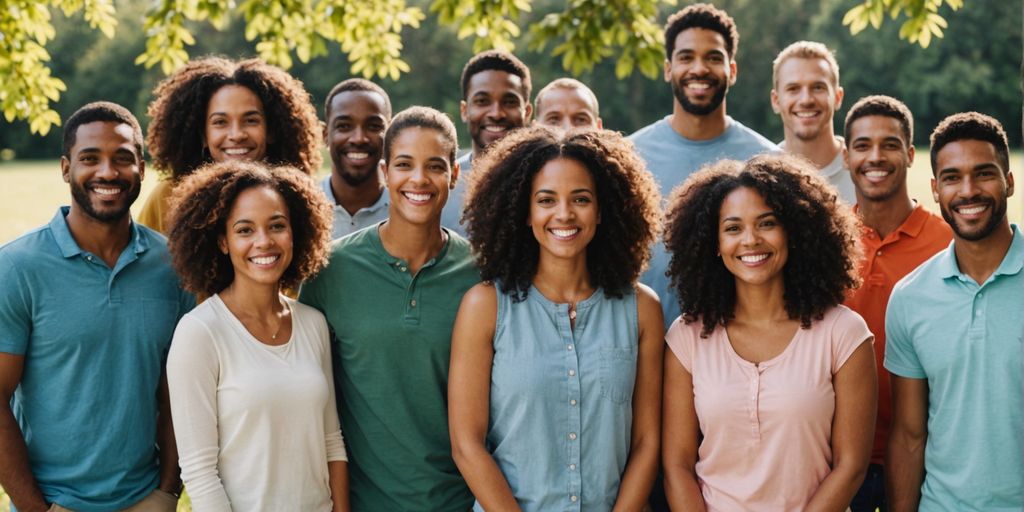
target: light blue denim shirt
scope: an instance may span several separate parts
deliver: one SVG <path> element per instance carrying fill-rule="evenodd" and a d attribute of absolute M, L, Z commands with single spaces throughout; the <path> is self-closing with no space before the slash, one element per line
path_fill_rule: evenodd
<path fill-rule="evenodd" d="M 606 297 L 602 289 L 578 304 L 575 331 L 570 326 L 569 305 L 553 303 L 532 286 L 525 300 L 517 303 L 499 289 L 490 396 L 490 425 L 486 443 L 523 511 L 601 511 L 612 510 L 629 454 L 632 416 L 632 398 L 635 380 L 639 332 L 635 292 L 631 290 L 619 299 Z M 473 510 L 484 510 L 478 502 Z"/>

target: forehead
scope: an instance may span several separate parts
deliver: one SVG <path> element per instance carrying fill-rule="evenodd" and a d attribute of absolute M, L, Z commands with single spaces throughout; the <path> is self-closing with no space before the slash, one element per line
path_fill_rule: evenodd
<path fill-rule="evenodd" d="M 861 138 L 877 139 L 893 137 L 903 140 L 903 131 L 900 122 L 891 116 L 873 115 L 857 118 L 850 124 L 850 132 L 847 137 L 853 140 Z"/>
<path fill-rule="evenodd" d="M 385 107 L 384 98 L 376 91 L 344 91 L 337 94 L 331 99 L 329 113 L 329 117 L 341 116 L 364 117 L 377 116 L 384 117 Z"/>
<path fill-rule="evenodd" d="M 758 191 L 749 187 L 739 187 L 727 194 L 723 200 L 720 210 L 720 218 L 738 216 L 745 214 L 759 215 L 772 210 Z"/>
<path fill-rule="evenodd" d="M 538 116 L 543 116 L 545 112 L 557 111 L 569 114 L 574 114 L 583 111 L 589 112 L 593 117 L 595 110 L 590 95 L 580 88 L 559 88 L 550 89 L 543 94 L 538 103 Z"/>
<path fill-rule="evenodd" d="M 485 70 L 475 74 L 469 79 L 467 90 L 467 98 L 481 93 L 493 96 L 502 96 L 511 93 L 521 97 L 521 92 L 523 84 L 521 78 L 514 74 L 499 70 Z"/>
<path fill-rule="evenodd" d="M 247 87 L 236 85 L 225 85 L 216 91 L 210 98 L 207 108 L 208 112 L 217 111 L 231 107 L 242 108 L 249 110 L 253 109 L 262 111 L 262 103 L 258 95 Z"/>
<path fill-rule="evenodd" d="M 804 82 L 812 83 L 817 82 L 825 82 L 835 86 L 835 77 L 826 59 L 818 58 L 791 57 L 784 60 L 779 66 L 777 76 L 779 85 Z"/>
<path fill-rule="evenodd" d="M 392 149 L 392 155 L 409 155 L 423 158 L 440 157 L 447 160 L 451 150 L 450 143 L 440 132 L 435 129 L 417 126 L 413 126 L 404 129 L 398 133 L 393 142 Z"/>
<path fill-rule="evenodd" d="M 584 188 L 594 190 L 594 180 L 590 171 L 581 163 L 574 159 L 561 157 L 548 161 L 533 178 L 531 188 L 535 191 L 539 189 L 554 189 L 560 185 L 574 190 Z"/>
<path fill-rule="evenodd" d="M 953 168 L 964 170 L 970 169 L 985 164 L 992 164 L 1000 167 L 998 155 L 994 145 L 985 141 L 970 139 L 963 139 L 951 142 L 942 147 L 936 155 L 936 168 L 939 170 Z"/>
<path fill-rule="evenodd" d="M 75 143 L 71 150 L 71 154 L 87 148 L 112 149 L 118 149 L 124 146 L 135 153 L 134 129 L 129 124 L 116 122 L 98 121 L 83 124 L 77 127 L 75 137 Z"/>
<path fill-rule="evenodd" d="M 724 37 L 719 32 L 712 30 L 698 27 L 694 27 L 682 31 L 676 36 L 674 54 L 683 51 L 691 51 L 699 53 L 703 53 L 715 50 L 720 50 L 722 54 L 729 55 Z"/>

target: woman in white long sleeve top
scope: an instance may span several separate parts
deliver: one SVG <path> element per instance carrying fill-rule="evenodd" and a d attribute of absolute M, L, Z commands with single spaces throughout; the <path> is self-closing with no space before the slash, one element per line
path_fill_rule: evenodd
<path fill-rule="evenodd" d="M 348 511 L 347 461 L 336 409 L 327 324 L 322 314 L 281 294 L 282 288 L 292 288 L 325 265 L 331 225 L 330 207 L 309 177 L 292 167 L 271 168 L 261 163 L 231 161 L 210 165 L 189 176 L 174 193 L 169 240 L 174 266 L 188 290 L 211 297 L 180 320 L 175 332 L 167 364 L 172 411 L 183 479 L 196 511 Z"/>

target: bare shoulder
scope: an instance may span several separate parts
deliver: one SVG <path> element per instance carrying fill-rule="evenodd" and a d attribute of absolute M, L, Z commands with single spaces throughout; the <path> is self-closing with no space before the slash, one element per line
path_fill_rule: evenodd
<path fill-rule="evenodd" d="M 638 318 L 642 330 L 650 328 L 660 332 L 658 335 L 663 334 L 663 313 L 658 295 L 648 286 L 637 282 L 636 287 Z"/>
<path fill-rule="evenodd" d="M 472 287 L 464 294 L 461 304 L 461 308 L 469 308 L 475 311 L 497 310 L 497 290 L 493 283 L 485 281 L 477 284 Z"/>

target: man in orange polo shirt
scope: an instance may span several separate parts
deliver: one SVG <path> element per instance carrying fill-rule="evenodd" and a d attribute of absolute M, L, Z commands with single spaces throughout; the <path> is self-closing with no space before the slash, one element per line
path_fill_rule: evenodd
<path fill-rule="evenodd" d="M 875 337 L 874 346 L 877 363 L 879 400 L 874 443 L 869 471 L 851 506 L 852 512 L 886 510 L 883 466 L 891 418 L 890 378 L 883 366 L 885 342 L 885 312 L 894 284 L 918 266 L 949 245 L 953 232 L 940 216 L 928 211 L 910 198 L 907 187 L 907 172 L 914 158 L 912 114 L 902 102 L 887 96 L 868 96 L 855 103 L 846 116 L 844 158 L 854 184 L 857 201 L 855 209 L 864 225 L 861 240 L 866 254 L 861 269 L 863 285 L 849 297 L 845 304 L 863 316 Z"/>

